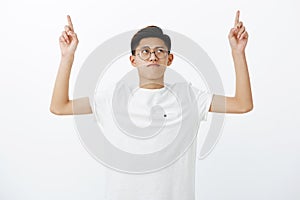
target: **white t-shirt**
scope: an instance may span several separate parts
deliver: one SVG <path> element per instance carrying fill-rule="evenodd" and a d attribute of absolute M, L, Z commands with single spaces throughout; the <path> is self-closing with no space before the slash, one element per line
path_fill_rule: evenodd
<path fill-rule="evenodd" d="M 165 87 L 159 89 L 131 88 L 125 84 L 121 83 L 105 90 L 100 90 L 95 96 L 94 101 L 91 101 L 93 110 L 97 119 L 99 126 L 101 126 L 105 136 L 111 144 L 126 152 L 134 154 L 149 154 L 163 149 L 169 145 L 175 140 L 180 131 L 185 130 L 190 130 L 194 133 L 180 133 L 183 134 L 193 134 L 196 136 L 201 120 L 206 120 L 209 108 L 212 98 L 212 94 L 197 89 L 189 83 L 182 82 L 173 84 L 165 83 Z M 164 168 L 150 173 L 142 174 L 132 174 L 124 173 L 111 169 L 107 168 L 105 174 L 106 191 L 105 196 L 106 200 L 195 200 L 195 165 L 197 142 L 196 137 L 182 155 L 172 163 Z M 122 105 L 121 101 L 126 98 L 128 99 L 126 111 L 127 110 L 131 121 L 135 126 L 147 128 L 155 118 L 164 119 L 165 123 L 162 129 L 159 133 L 145 139 L 141 139 L 130 137 L 120 130 L 120 127 L 116 126 L 116 118 L 113 117 L 112 107 L 118 105 Z M 189 129 L 182 129 L 182 125 L 183 118 L 187 118 Z M 120 96 L 114 96 L 118 101 L 112 101 L 114 93 L 116 89 L 120 89 Z M 189 118 L 189 115 L 192 110 L 198 110 L 198 116 Z M 153 110 L 151 115 L 151 108 L 157 105 L 161 106 L 164 110 Z M 195 105 L 191 102 L 196 99 Z"/>

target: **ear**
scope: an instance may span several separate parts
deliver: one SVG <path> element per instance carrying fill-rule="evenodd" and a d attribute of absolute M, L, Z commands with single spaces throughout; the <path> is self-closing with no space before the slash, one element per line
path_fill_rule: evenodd
<path fill-rule="evenodd" d="M 173 54 L 169 54 L 168 57 L 167 67 L 168 66 L 170 66 L 171 65 L 174 58 Z"/>
<path fill-rule="evenodd" d="M 135 56 L 133 55 L 132 54 L 129 58 L 132 66 L 135 67 L 136 67 Z"/>

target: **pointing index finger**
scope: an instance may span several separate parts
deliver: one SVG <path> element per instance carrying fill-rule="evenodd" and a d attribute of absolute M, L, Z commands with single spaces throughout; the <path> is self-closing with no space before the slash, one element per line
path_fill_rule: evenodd
<path fill-rule="evenodd" d="M 239 10 L 236 12 L 235 23 L 234 25 L 236 26 L 239 22 L 240 11 Z"/>
<path fill-rule="evenodd" d="M 67 16 L 68 24 L 72 31 L 74 31 L 73 25 L 71 19 L 71 18 L 68 14 Z"/>

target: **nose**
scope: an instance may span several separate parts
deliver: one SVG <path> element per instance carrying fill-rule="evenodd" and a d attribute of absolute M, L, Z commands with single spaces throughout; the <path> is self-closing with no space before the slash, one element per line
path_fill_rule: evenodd
<path fill-rule="evenodd" d="M 158 59 L 156 56 L 154 52 L 150 52 L 150 56 L 149 61 L 157 61 Z"/>

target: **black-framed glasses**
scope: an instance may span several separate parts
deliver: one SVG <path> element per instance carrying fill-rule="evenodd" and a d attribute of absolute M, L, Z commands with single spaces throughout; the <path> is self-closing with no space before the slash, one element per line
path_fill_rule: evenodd
<path fill-rule="evenodd" d="M 151 49 L 152 48 L 146 47 L 143 48 L 139 49 L 135 51 L 139 57 L 143 60 L 148 60 L 151 56 L 152 53 L 154 53 L 157 58 L 162 59 L 167 57 L 167 55 L 171 52 L 161 47 L 154 48 L 152 52 Z"/>

